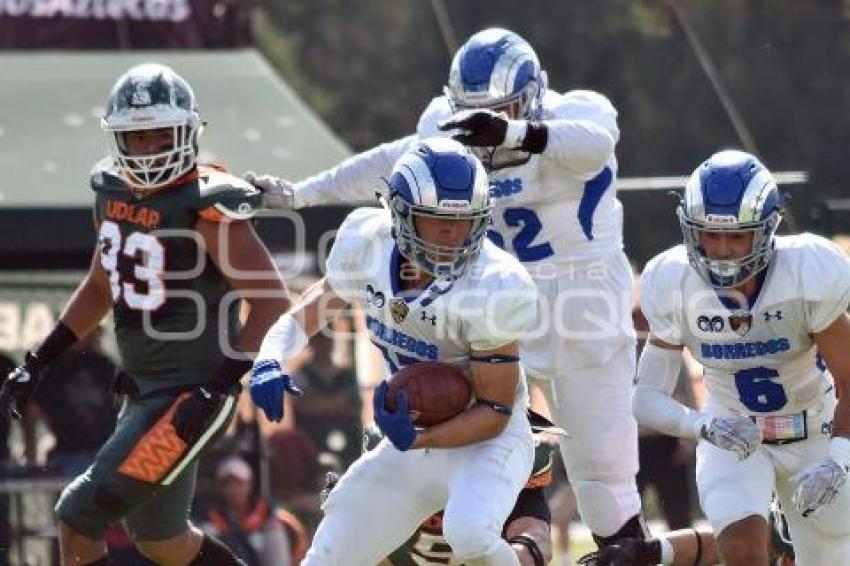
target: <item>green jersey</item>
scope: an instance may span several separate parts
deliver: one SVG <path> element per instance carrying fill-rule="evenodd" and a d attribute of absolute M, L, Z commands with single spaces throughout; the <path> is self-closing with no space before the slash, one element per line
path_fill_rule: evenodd
<path fill-rule="evenodd" d="M 223 360 L 223 346 L 237 324 L 238 300 L 228 300 L 230 288 L 226 278 L 208 255 L 195 227 L 199 218 L 220 222 L 248 220 L 260 205 L 261 195 L 258 190 L 241 180 L 218 169 L 202 167 L 185 176 L 174 185 L 148 194 L 137 195 L 132 192 L 110 160 L 106 158 L 93 168 L 90 185 L 96 194 L 95 215 L 99 227 L 98 246 L 101 264 L 108 275 L 112 295 L 116 337 L 124 368 L 133 376 L 143 393 L 166 387 L 198 383 L 210 379 L 211 373 Z"/>

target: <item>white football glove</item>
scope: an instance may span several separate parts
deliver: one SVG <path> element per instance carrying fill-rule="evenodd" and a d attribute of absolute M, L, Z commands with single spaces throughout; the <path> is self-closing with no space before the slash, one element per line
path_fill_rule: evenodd
<path fill-rule="evenodd" d="M 760 447 L 762 440 L 762 432 L 759 426 L 748 418 L 740 416 L 707 416 L 698 422 L 697 429 L 698 436 L 718 447 L 736 452 L 740 460 L 745 459 Z"/>
<path fill-rule="evenodd" d="M 848 470 L 837 462 L 832 456 L 828 456 L 818 463 L 810 466 L 792 477 L 792 481 L 798 482 L 798 486 L 792 497 L 792 501 L 801 513 L 805 517 L 825 506 L 831 504 L 836 498 L 840 490 L 847 480 Z"/>
<path fill-rule="evenodd" d="M 269 209 L 279 209 L 290 210 L 294 208 L 294 194 L 293 183 L 281 178 L 275 177 L 271 175 L 259 175 L 249 171 L 243 175 L 244 180 L 261 190 L 263 207 Z"/>

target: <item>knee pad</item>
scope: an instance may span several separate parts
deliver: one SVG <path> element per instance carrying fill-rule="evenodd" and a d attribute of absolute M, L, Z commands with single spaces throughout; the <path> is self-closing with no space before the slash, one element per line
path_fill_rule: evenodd
<path fill-rule="evenodd" d="M 632 477 L 629 481 L 607 482 L 584 480 L 574 482 L 572 486 L 577 500 L 577 505 L 583 520 L 594 535 L 605 538 L 610 537 L 618 533 L 629 520 L 640 513 L 640 500 L 634 479 Z"/>
<path fill-rule="evenodd" d="M 463 563 L 467 566 L 516 566 L 518 562 L 516 553 L 510 545 L 502 539 L 499 539 L 488 553 L 480 556 L 463 559 Z"/>
<path fill-rule="evenodd" d="M 452 516 L 444 516 L 443 525 L 443 536 L 451 547 L 453 552 L 458 559 L 471 559 L 484 556 L 493 551 L 494 547 L 501 539 L 498 525 L 491 529 L 482 521 L 480 516 L 466 514 L 462 517 Z"/>

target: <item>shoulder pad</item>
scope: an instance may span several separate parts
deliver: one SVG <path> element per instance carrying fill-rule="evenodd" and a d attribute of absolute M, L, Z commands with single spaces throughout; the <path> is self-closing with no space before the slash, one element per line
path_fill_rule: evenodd
<path fill-rule="evenodd" d="M 782 262 L 781 268 L 796 273 L 795 286 L 800 297 L 807 306 L 810 330 L 814 332 L 821 332 L 842 313 L 850 302 L 850 260 L 840 247 L 825 238 L 808 233 L 778 237 L 776 241 L 777 256 L 773 261 Z"/>
<path fill-rule="evenodd" d="M 93 165 L 90 174 L 90 186 L 95 193 L 99 192 L 115 190 L 126 190 L 126 185 L 116 167 L 114 161 L 111 157 L 105 157 Z"/>
<path fill-rule="evenodd" d="M 390 235 L 392 223 L 389 211 L 383 208 L 371 207 L 361 207 L 354 210 L 345 218 L 338 231 L 335 242 L 342 240 L 353 243 L 359 241 L 362 246 L 363 240 L 371 240 Z"/>
<path fill-rule="evenodd" d="M 594 91 L 584 90 L 574 90 L 563 94 L 548 92 L 544 101 L 544 108 L 550 117 L 561 119 L 582 120 L 592 120 L 600 123 L 608 127 L 616 127 L 617 111 L 607 97 Z"/>
<path fill-rule="evenodd" d="M 201 217 L 207 220 L 218 222 L 230 220 L 246 220 L 253 217 L 261 206 L 262 196 L 260 191 L 242 179 L 216 168 L 202 167 L 198 171 L 198 179 L 199 195 L 198 212 Z"/>
<path fill-rule="evenodd" d="M 645 267 L 640 278 L 640 306 L 643 313 L 649 321 L 652 333 L 670 344 L 682 344 L 682 328 L 681 314 L 683 306 L 682 290 L 685 279 L 692 269 L 690 265 L 684 245 L 677 245 L 652 258 Z"/>
<path fill-rule="evenodd" d="M 432 137 L 447 137 L 450 133 L 440 131 L 438 126 L 440 122 L 452 116 L 453 113 L 448 100 L 445 96 L 440 96 L 433 99 L 422 114 L 417 125 L 417 134 L 420 139 L 424 139 Z"/>

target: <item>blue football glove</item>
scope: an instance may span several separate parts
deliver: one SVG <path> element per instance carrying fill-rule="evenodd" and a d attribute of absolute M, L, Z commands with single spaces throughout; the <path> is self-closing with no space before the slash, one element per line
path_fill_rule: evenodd
<path fill-rule="evenodd" d="M 375 391 L 373 398 L 373 410 L 375 422 L 383 433 L 399 451 L 406 451 L 412 446 L 416 438 L 417 434 L 411 419 L 407 394 L 400 390 L 395 397 L 396 408 L 394 412 L 387 409 L 385 403 L 388 391 L 388 381 L 383 381 Z"/>
<path fill-rule="evenodd" d="M 284 408 L 283 404 L 285 391 L 298 397 L 303 393 L 292 381 L 291 377 L 284 373 L 279 362 L 275 360 L 260 360 L 255 363 L 252 369 L 249 386 L 250 396 L 255 405 L 261 408 L 268 419 L 274 422 L 279 422 L 283 418 Z"/>

